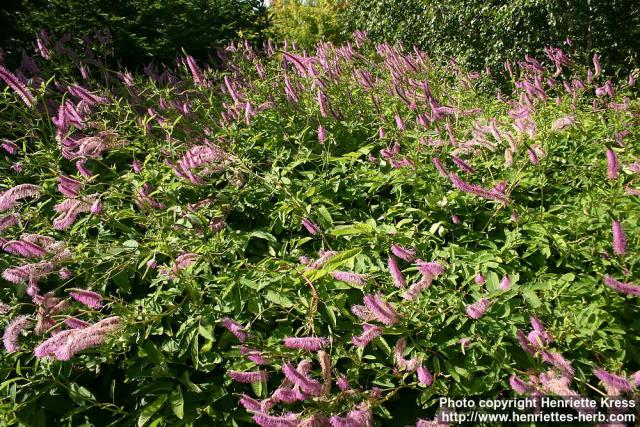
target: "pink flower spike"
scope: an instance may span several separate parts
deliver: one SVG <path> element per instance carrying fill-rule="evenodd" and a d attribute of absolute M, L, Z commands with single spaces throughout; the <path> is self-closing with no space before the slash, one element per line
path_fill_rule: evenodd
<path fill-rule="evenodd" d="M 433 381 L 433 377 L 429 371 L 425 366 L 420 366 L 417 370 L 417 374 L 419 382 L 423 385 L 425 386 L 429 386 L 431 385 Z"/>
<path fill-rule="evenodd" d="M 374 339 L 381 335 L 383 330 L 381 327 L 369 324 L 363 324 L 363 332 L 360 336 L 356 336 L 352 337 L 352 342 L 356 347 L 364 348 L 368 344 Z"/>
<path fill-rule="evenodd" d="M 365 295 L 363 299 L 365 305 L 369 310 L 376 318 L 377 320 L 386 325 L 392 325 L 398 322 L 398 315 L 394 308 L 387 302 L 383 300 L 380 295 L 376 294 L 377 295 Z"/>
<path fill-rule="evenodd" d="M 9 87 L 15 91 L 25 104 L 29 107 L 33 107 L 35 103 L 35 99 L 27 87 L 12 73 L 2 66 L 0 66 L 0 77 Z"/>
<path fill-rule="evenodd" d="M 89 178 L 93 176 L 93 174 L 86 166 L 86 160 L 87 159 L 77 160 L 75 166 L 79 173 L 83 176 Z"/>
<path fill-rule="evenodd" d="M 395 287 L 399 288 L 403 288 L 405 285 L 405 280 L 395 259 L 393 256 L 389 256 L 387 262 L 390 274 Z"/>
<path fill-rule="evenodd" d="M 618 161 L 617 156 L 611 148 L 607 148 L 606 154 L 607 160 L 607 175 L 608 179 L 613 180 L 618 180 L 620 165 Z"/>
<path fill-rule="evenodd" d="M 490 302 L 487 298 L 483 298 L 472 304 L 466 307 L 466 312 L 468 316 L 472 319 L 476 320 L 481 318 L 489 307 L 490 306 Z"/>
<path fill-rule="evenodd" d="M 352 285 L 360 287 L 365 285 L 368 278 L 368 275 L 347 272 L 341 271 L 335 271 L 331 273 L 335 279 Z"/>
<path fill-rule="evenodd" d="M 284 344 L 286 348 L 303 349 L 309 351 L 317 351 L 329 345 L 330 341 L 328 338 L 320 337 L 302 337 L 298 338 L 294 337 L 285 337 L 284 340 Z"/>
<path fill-rule="evenodd" d="M 634 283 L 629 283 L 621 282 L 608 275 L 604 276 L 604 284 L 612 289 L 617 291 L 631 296 L 635 296 L 640 297 L 640 285 L 632 284 Z"/>
<path fill-rule="evenodd" d="M 308 377 L 304 374 L 295 369 L 290 363 L 285 363 L 282 368 L 284 374 L 287 379 L 300 388 L 304 392 L 314 396 L 318 396 L 322 395 L 323 391 L 323 387 L 321 383 L 313 379 Z"/>
<path fill-rule="evenodd" d="M 511 286 L 511 280 L 509 276 L 507 275 L 505 275 L 501 280 L 498 287 L 499 290 L 505 292 L 509 290 Z"/>
<path fill-rule="evenodd" d="M 253 383 L 262 382 L 267 380 L 267 372 L 261 370 L 259 371 L 248 372 L 230 371 L 228 372 L 228 376 L 235 381 L 243 383 Z"/>
<path fill-rule="evenodd" d="M 528 392 L 530 387 L 522 380 L 516 376 L 512 375 L 509 380 L 510 385 L 513 390 L 520 394 L 524 394 Z"/>
<path fill-rule="evenodd" d="M 6 328 L 3 335 L 3 340 L 4 346 L 7 352 L 11 353 L 19 351 L 20 347 L 18 341 L 20 334 L 24 329 L 28 327 L 31 322 L 27 316 L 18 316 L 9 323 Z"/>
<path fill-rule="evenodd" d="M 97 310 L 101 308 L 102 304 L 102 296 L 98 293 L 91 291 L 79 289 L 69 289 L 70 296 L 74 299 L 89 307 Z"/>
<path fill-rule="evenodd" d="M 342 375 L 337 379 L 336 383 L 338 387 L 341 391 L 345 391 L 349 389 L 350 387 L 347 377 L 343 375 Z"/>
<path fill-rule="evenodd" d="M 625 255 L 627 250 L 627 243 L 625 234 L 621 224 L 619 221 L 614 220 L 612 223 L 613 245 L 613 250 L 616 255 Z"/>
<path fill-rule="evenodd" d="M 407 262 L 413 262 L 415 259 L 415 250 L 401 246 L 396 244 L 391 244 L 391 251 L 394 255 L 403 260 Z"/>
<path fill-rule="evenodd" d="M 627 379 L 617 375 L 612 374 L 608 372 L 603 369 L 595 369 L 594 373 L 598 379 L 600 379 L 603 383 L 612 388 L 621 392 L 628 392 L 632 391 L 632 387 L 630 382 Z"/>
<path fill-rule="evenodd" d="M 315 235 L 321 232 L 320 228 L 314 223 L 308 219 L 307 218 L 303 218 L 302 220 L 302 224 L 311 235 Z"/>
<path fill-rule="evenodd" d="M 234 335 L 235 335 L 237 339 L 241 342 L 245 341 L 248 335 L 244 330 L 243 326 L 234 320 L 226 316 L 222 321 L 222 325 Z"/>

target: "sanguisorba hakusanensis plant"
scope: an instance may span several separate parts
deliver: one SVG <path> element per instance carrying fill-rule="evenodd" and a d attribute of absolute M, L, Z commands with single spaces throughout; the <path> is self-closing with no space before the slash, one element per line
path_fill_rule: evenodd
<path fill-rule="evenodd" d="M 0 159 L 0 234 L 5 355 L 1 358 L 3 422 L 136 423 L 140 425 L 234 425 L 251 421 L 263 426 L 314 426 L 425 425 L 438 411 L 437 397 L 496 397 L 513 388 L 515 394 L 586 396 L 597 390 L 614 395 L 635 392 L 640 366 L 636 357 L 638 277 L 639 107 L 634 75 L 616 82 L 599 65 L 598 54 L 587 67 L 573 58 L 570 46 L 546 48 L 546 58 L 526 57 L 499 70 L 469 71 L 450 60 L 431 59 L 426 52 L 384 44 L 373 46 L 361 31 L 346 45 L 319 44 L 313 52 L 297 50 L 291 43 L 267 43 L 259 49 L 239 42 L 218 50 L 215 69 L 185 55 L 174 68 L 149 64 L 139 75 L 102 66 L 103 38 L 87 36 L 82 43 L 42 32 L 35 56 L 26 55 L 17 71 L 0 67 L 2 140 Z M 493 96 L 480 89 L 495 73 L 508 72 L 512 87 Z"/>

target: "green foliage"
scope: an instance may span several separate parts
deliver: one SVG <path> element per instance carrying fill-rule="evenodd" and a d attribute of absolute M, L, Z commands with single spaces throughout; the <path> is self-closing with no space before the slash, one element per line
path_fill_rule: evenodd
<path fill-rule="evenodd" d="M 358 29 L 365 31 L 376 41 L 398 41 L 409 47 L 415 45 L 424 49 L 437 58 L 451 56 L 477 69 L 488 66 L 495 70 L 501 69 L 504 61 L 520 58 L 524 53 L 539 55 L 543 47 L 549 45 L 559 46 L 568 36 L 572 39 L 577 50 L 587 56 L 595 52 L 606 52 L 602 59 L 613 73 L 621 67 L 628 71 L 628 63 L 638 65 L 640 48 L 640 3 L 628 0 L 578 0 L 574 1 L 534 0 L 505 1 L 501 0 L 446 0 L 442 1 L 420 0 L 353 0 L 341 16 L 347 27 L 354 31 Z"/>
<path fill-rule="evenodd" d="M 0 18 L 5 24 L 0 35 L 0 46 L 16 51 L 30 45 L 38 31 L 42 29 L 50 30 L 60 35 L 68 33 L 78 36 L 98 30 L 109 30 L 113 36 L 116 59 L 129 66 L 140 66 L 152 61 L 170 63 L 186 47 L 194 57 L 205 59 L 213 53 L 213 49 L 239 37 L 259 42 L 268 23 L 266 9 L 260 0 L 166 0 L 160 1 L 139 0 L 11 0 L 1 8 Z"/>
<path fill-rule="evenodd" d="M 283 364 L 310 361 L 308 374 L 316 381 L 331 380 L 331 391 L 290 404 L 276 403 L 270 414 L 345 415 L 356 408 L 371 409 L 376 426 L 415 424 L 418 418 L 434 418 L 440 396 L 498 398 L 513 397 L 508 380 L 514 375 L 525 380 L 560 374 L 560 368 L 544 361 L 543 351 L 561 354 L 575 370 L 566 387 L 587 397 L 608 392 L 592 371 L 598 367 L 627 378 L 640 369 L 638 299 L 605 286 L 605 273 L 625 282 L 639 283 L 639 208 L 640 104 L 637 88 L 613 79 L 607 95 L 605 74 L 587 81 L 587 65 L 577 59 L 554 77 L 555 67 L 515 68 L 508 95 L 488 96 L 480 90 L 492 77 L 451 64 L 439 66 L 422 51 L 407 53 L 360 39 L 348 49 L 323 44 L 310 56 L 277 47 L 259 54 L 246 43 L 227 47 L 227 61 L 217 69 L 182 65 L 167 76 L 150 70 L 128 76 L 55 47 L 56 40 L 46 42 L 52 58 L 33 57 L 36 66 L 19 70 L 38 104 L 30 109 L 10 87 L 0 86 L 0 138 L 16 143 L 16 154 L 0 148 L 0 219 L 17 212 L 20 222 L 1 231 L 5 251 L 0 255 L 2 328 L 22 314 L 32 323 L 16 337 L 20 349 L 0 356 L 0 422 L 9 425 L 135 425 L 140 426 L 249 425 L 253 416 L 238 403 L 240 393 L 264 400 L 283 384 Z M 121 326 L 65 361 L 58 352 L 37 358 L 33 350 L 62 330 L 76 337 L 66 322 L 73 316 L 92 325 L 114 315 Z M 28 278 L 10 269 L 42 261 L 21 256 L 7 244 L 34 234 L 46 235 L 71 252 L 61 260 L 62 246 L 46 251 L 43 274 L 32 277 L 42 293 L 69 303 L 58 311 L 27 295 Z M 398 288 L 387 267 L 392 243 L 413 249 L 422 261 L 439 263 L 445 272 L 434 278 L 420 271 L 421 262 L 397 260 L 406 285 Z M 399 319 L 388 325 L 356 311 L 366 295 L 376 294 L 389 303 Z M 284 337 L 330 337 L 328 369 L 321 366 L 322 354 L 284 346 Z M 528 352 L 518 342 L 517 331 L 531 331 L 530 316 L 539 317 L 551 339 Z M 433 374 L 433 384 L 420 384 L 415 372 L 403 368 L 394 352 L 401 337 L 408 342 L 400 357 L 414 359 Z M 6 191 L 20 184 L 37 184 L 40 194 L 6 208 Z M 93 308 L 67 296 L 72 288 L 102 293 L 102 307 Z M 617 255 L 612 252 L 612 220 L 621 220 L 629 250 Z M 250 385 L 232 380 L 229 371 L 251 372 L 268 371 L 267 379 Z M 382 327 L 381 335 L 364 346 L 353 345 L 368 323 Z M 73 83 L 108 99 L 94 105 L 73 95 Z M 438 173 L 432 160 L 435 156 L 473 187 L 452 184 L 452 175 Z M 617 153 L 619 178 L 607 179 L 607 146 Z M 78 180 L 77 196 L 62 194 L 61 174 Z M 474 320 L 466 311 L 483 298 L 491 302 L 485 313 Z M 63 205 L 84 206 L 66 227 Z M 63 100 L 81 116 L 60 120 Z M 226 317 L 235 319 L 247 336 L 225 328 Z M 454 154 L 469 164 L 476 172 L 462 173 Z M 357 273 L 364 283 L 344 281 L 340 273 Z M 408 288 L 423 283 L 415 299 L 405 297 Z M 86 47 L 70 40 L 64 47 L 87 53 Z M 343 392 L 335 384 L 344 375 L 351 387 Z M 82 159 L 91 176 L 81 175 L 77 161 Z M 318 225 L 307 232 L 303 219 Z M 98 199 L 103 208 L 87 210 Z M 559 394 L 539 384 L 540 392 Z"/>
<path fill-rule="evenodd" d="M 270 30 L 277 40 L 287 39 L 294 42 L 303 47 L 309 48 L 322 41 L 340 42 L 344 40 L 345 32 L 341 25 L 340 14 L 346 7 L 347 2 L 343 0 L 276 0 L 271 2 L 270 9 L 272 16 L 272 24 Z"/>

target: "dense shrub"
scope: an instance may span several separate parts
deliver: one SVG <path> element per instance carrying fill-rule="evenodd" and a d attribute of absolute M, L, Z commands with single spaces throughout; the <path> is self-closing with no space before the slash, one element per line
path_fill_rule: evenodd
<path fill-rule="evenodd" d="M 272 14 L 272 23 L 270 29 L 278 40 L 288 40 L 296 43 L 300 46 L 309 48 L 322 41 L 338 42 L 344 40 L 345 34 L 339 14 L 346 8 L 346 2 L 342 0 L 275 0 L 270 3 L 270 10 Z"/>
<path fill-rule="evenodd" d="M 113 46 L 118 60 L 129 66 L 145 65 L 152 60 L 159 62 L 170 62 L 185 47 L 192 55 L 204 59 L 213 52 L 212 48 L 221 46 L 240 37 L 252 40 L 259 40 L 268 24 L 266 9 L 260 0 L 167 0 L 160 1 L 134 0 L 9 0 L 0 7 L 0 21 L 4 24 L 0 30 L 0 45 L 15 53 L 32 44 L 35 36 L 42 29 L 52 31 L 60 35 L 67 33 L 77 36 L 97 30 L 102 31 L 109 30 L 113 37 Z"/>
<path fill-rule="evenodd" d="M 513 60 L 525 53 L 540 55 L 543 47 L 550 44 L 558 45 L 569 36 L 577 49 L 587 55 L 597 52 L 604 52 L 603 63 L 612 72 L 621 67 L 628 72 L 628 63 L 638 65 L 640 46 L 640 2 L 628 0 L 572 0 L 566 1 L 544 0 L 519 0 L 515 1 L 493 0 L 437 0 L 353 0 L 342 15 L 345 24 L 353 30 L 366 30 L 374 40 L 391 42 L 400 41 L 408 47 L 415 45 L 425 49 L 436 57 L 452 56 L 479 69 L 489 66 L 494 69 L 499 68 L 505 60 Z"/>
<path fill-rule="evenodd" d="M 42 39 L 39 57 L 29 57 L 13 75 L 0 68 L 5 85 L 0 93 L 0 147 L 1 307 L 5 350 L 0 358 L 0 415 L 4 424 L 49 425 L 242 425 L 293 426 L 316 415 L 316 425 L 355 425 L 411 425 L 438 412 L 438 397 L 508 397 L 519 393 L 562 395 L 636 394 L 640 321 L 637 311 L 639 272 L 640 105 L 633 79 L 608 80 L 594 64 L 580 64 L 558 49 L 548 50 L 547 66 L 530 57 L 513 66 L 511 91 L 490 97 L 477 92 L 480 83 L 492 77 L 451 64 L 435 66 L 423 51 L 402 52 L 388 45 L 373 46 L 358 32 L 356 41 L 344 46 L 321 45 L 309 55 L 270 44 L 260 56 L 247 44 L 228 45 L 223 69 L 204 68 L 190 57 L 181 58 L 177 67 L 134 74 L 110 70 L 72 54 L 84 48 Z"/>

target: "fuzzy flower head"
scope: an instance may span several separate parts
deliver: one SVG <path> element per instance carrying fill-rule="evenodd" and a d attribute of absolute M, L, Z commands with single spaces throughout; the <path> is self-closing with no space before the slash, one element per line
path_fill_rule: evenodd
<path fill-rule="evenodd" d="M 594 370 L 595 376 L 606 385 L 611 388 L 617 390 L 621 392 L 628 392 L 632 391 L 632 387 L 630 382 L 625 378 L 608 372 L 601 368 Z"/>
<path fill-rule="evenodd" d="M 240 342 L 244 342 L 247 339 L 248 335 L 245 331 L 243 326 L 234 320 L 226 316 L 221 322 L 224 327 L 235 336 Z"/>
<path fill-rule="evenodd" d="M 334 279 L 356 286 L 360 287 L 365 285 L 368 278 L 367 275 L 348 272 L 340 271 L 333 271 L 332 275 Z"/>
<path fill-rule="evenodd" d="M 490 302 L 487 298 L 483 298 L 472 304 L 466 307 L 466 312 L 468 316 L 472 319 L 476 320 L 481 318 L 489 307 L 490 306 Z"/>
<path fill-rule="evenodd" d="M 376 294 L 377 295 L 365 295 L 364 299 L 364 304 L 375 317 L 379 321 L 387 325 L 391 325 L 395 324 L 398 320 L 398 315 L 394 308 L 388 302 L 384 301 L 380 295 Z"/>
<path fill-rule="evenodd" d="M 29 326 L 31 322 L 27 316 L 18 316 L 9 323 L 4 332 L 3 337 L 3 341 L 6 351 L 10 353 L 19 351 L 20 347 L 18 341 L 21 332 Z"/>
<path fill-rule="evenodd" d="M 626 237 L 624 231 L 620 222 L 615 219 L 612 223 L 613 245 L 613 250 L 616 255 L 625 255 L 627 250 L 627 242 Z"/>
<path fill-rule="evenodd" d="M 70 289 L 70 296 L 74 299 L 89 307 L 97 310 L 101 308 L 102 304 L 102 297 L 99 293 L 91 291 L 79 289 Z"/>
<path fill-rule="evenodd" d="M 253 383 L 262 382 L 266 381 L 267 377 L 267 372 L 262 370 L 258 371 L 247 372 L 233 371 L 229 371 L 228 376 L 235 381 L 243 383 Z"/>
<path fill-rule="evenodd" d="M 329 345 L 330 341 L 328 338 L 320 337 L 288 337 L 284 338 L 284 347 L 295 349 L 303 349 L 309 351 L 317 351 Z"/>
<path fill-rule="evenodd" d="M 397 257 L 407 262 L 413 262 L 415 259 L 415 250 L 413 249 L 404 247 L 396 244 L 391 244 L 391 252 Z"/>
<path fill-rule="evenodd" d="M 405 280 L 400 269 L 396 260 L 393 256 L 389 255 L 387 264 L 390 274 L 395 287 L 399 288 L 403 288 L 405 285 Z"/>
<path fill-rule="evenodd" d="M 611 148 L 607 148 L 606 152 L 607 164 L 607 178 L 611 180 L 617 180 L 619 175 L 620 165 L 616 154 Z"/>

